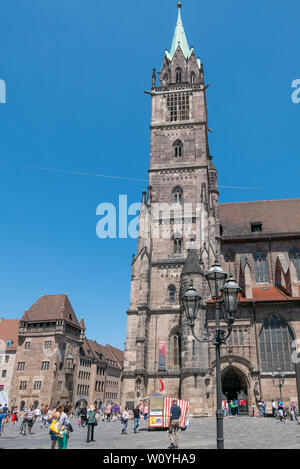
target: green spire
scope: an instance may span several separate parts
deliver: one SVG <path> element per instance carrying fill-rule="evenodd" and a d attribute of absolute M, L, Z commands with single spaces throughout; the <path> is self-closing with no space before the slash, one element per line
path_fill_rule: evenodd
<path fill-rule="evenodd" d="M 173 40 L 171 48 L 170 53 L 167 53 L 169 60 L 172 60 L 177 49 L 178 45 L 179 45 L 186 59 L 190 57 L 192 51 L 190 50 L 182 22 L 181 15 L 180 11 L 182 6 L 181 1 L 179 1 L 177 5 L 178 9 L 178 16 L 177 23 L 175 29 Z"/>

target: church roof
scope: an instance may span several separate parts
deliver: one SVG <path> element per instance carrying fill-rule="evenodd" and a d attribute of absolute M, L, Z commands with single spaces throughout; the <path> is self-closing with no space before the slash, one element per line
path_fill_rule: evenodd
<path fill-rule="evenodd" d="M 284 199 L 280 200 L 274 200 L 247 202 L 231 203 L 220 204 L 219 208 L 220 220 L 223 230 L 222 240 L 230 239 L 257 238 L 267 237 L 271 235 L 291 235 L 300 233 L 300 199 Z M 262 224 L 262 231 L 252 232 L 251 228 L 251 224 Z"/>
<path fill-rule="evenodd" d="M 172 60 L 179 45 L 181 49 L 183 54 L 186 59 L 190 58 L 193 51 L 193 47 L 190 50 L 187 39 L 183 25 L 180 11 L 182 5 L 179 0 L 178 5 L 178 16 L 170 52 L 166 51 L 166 55 L 168 60 Z M 201 65 L 199 58 L 198 61 L 199 69 Z"/>
<path fill-rule="evenodd" d="M 181 275 L 192 274 L 198 274 L 202 275 L 203 271 L 201 266 L 197 255 L 197 251 L 194 249 L 190 249 L 188 252 L 187 258 L 185 263 L 183 267 Z"/>

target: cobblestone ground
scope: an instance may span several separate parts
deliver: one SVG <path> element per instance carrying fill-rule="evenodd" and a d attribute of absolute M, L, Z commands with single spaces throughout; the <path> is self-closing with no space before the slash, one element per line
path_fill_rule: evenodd
<path fill-rule="evenodd" d="M 228 417 L 224 419 L 225 448 L 230 449 L 284 449 L 295 449 L 300 448 L 300 426 L 294 422 L 280 423 L 271 418 Z M 145 422 L 141 424 L 137 434 L 133 433 L 133 421 L 129 423 L 127 435 L 121 435 L 121 422 L 100 422 L 95 429 L 95 443 L 86 443 L 87 428 L 77 428 L 75 418 L 71 421 L 75 431 L 71 435 L 68 446 L 69 449 L 166 449 L 169 445 L 168 435 L 166 431 L 148 431 Z M 40 429 L 40 425 L 37 421 L 33 428 L 33 434 L 24 436 L 19 433 L 19 424 L 6 424 L 4 431 L 0 439 L 0 449 L 49 449 L 51 445 L 48 429 Z M 191 428 L 180 433 L 179 449 L 216 449 L 216 424 L 214 418 L 207 419 L 194 419 L 191 423 Z"/>

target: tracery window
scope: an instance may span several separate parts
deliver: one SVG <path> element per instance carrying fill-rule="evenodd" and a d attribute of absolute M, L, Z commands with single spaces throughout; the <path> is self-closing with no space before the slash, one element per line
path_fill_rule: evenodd
<path fill-rule="evenodd" d="M 179 254 L 181 253 L 182 245 L 182 240 L 178 238 L 175 238 L 174 241 L 174 254 Z"/>
<path fill-rule="evenodd" d="M 294 367 L 292 360 L 292 355 L 293 351 L 292 347 L 292 343 L 294 339 L 293 335 L 288 325 L 274 314 L 264 323 L 264 324 L 260 334 L 260 350 L 262 371 L 267 372 L 275 372 L 279 368 L 284 372 L 293 371 Z"/>
<path fill-rule="evenodd" d="M 257 284 L 258 283 L 262 283 L 269 282 L 268 274 L 267 270 L 266 255 L 261 249 L 259 249 L 255 252 L 254 257 L 255 276 Z"/>
<path fill-rule="evenodd" d="M 171 285 L 171 287 L 170 285 L 168 289 L 169 295 L 169 299 L 170 303 L 174 303 L 175 301 L 175 294 L 176 290 L 175 286 Z"/>
<path fill-rule="evenodd" d="M 189 120 L 190 107 L 189 104 L 189 93 L 172 93 L 167 95 L 167 106 L 169 113 L 168 120 L 172 122 L 180 121 Z"/>
<path fill-rule="evenodd" d="M 183 156 L 183 144 L 180 140 L 176 140 L 173 145 L 174 149 L 174 154 L 175 158 L 179 158 Z"/>
<path fill-rule="evenodd" d="M 297 276 L 297 280 L 300 281 L 300 253 L 299 249 L 295 248 L 292 248 L 289 253 L 290 257 L 293 261 L 296 268 Z"/>
<path fill-rule="evenodd" d="M 175 73 L 176 77 L 176 83 L 181 83 L 182 81 L 182 70 L 179 68 L 177 68 Z"/>
<path fill-rule="evenodd" d="M 173 202 L 176 204 L 180 204 L 181 206 L 183 199 L 183 193 L 181 189 L 179 188 L 175 188 L 173 191 L 172 196 L 173 194 Z"/>

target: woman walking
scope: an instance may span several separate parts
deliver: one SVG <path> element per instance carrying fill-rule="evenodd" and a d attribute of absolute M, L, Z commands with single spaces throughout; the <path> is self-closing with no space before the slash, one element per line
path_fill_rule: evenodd
<path fill-rule="evenodd" d="M 49 421 L 52 421 L 53 423 L 53 420 L 59 421 L 62 411 L 62 405 L 58 405 L 54 411 L 49 415 Z M 51 449 L 55 449 L 57 441 L 57 433 L 51 430 L 50 429 L 49 433 L 51 441 Z"/>
<path fill-rule="evenodd" d="M 59 433 L 58 438 L 57 437 L 59 449 L 67 449 L 67 445 L 69 437 L 69 433 L 70 425 L 69 416 L 70 410 L 69 406 L 65 406 L 62 413 L 61 413 L 58 426 Z"/>
<path fill-rule="evenodd" d="M 18 421 L 18 408 L 16 407 L 15 406 L 12 412 L 12 424 L 13 424 Z"/>
<path fill-rule="evenodd" d="M 122 434 L 127 434 L 127 429 L 129 417 L 128 407 L 125 407 L 124 411 L 123 412 L 123 422 L 124 426 L 122 430 Z"/>
<path fill-rule="evenodd" d="M 95 442 L 94 437 L 94 428 L 97 424 L 96 419 L 96 411 L 94 405 L 90 405 L 90 408 L 88 414 L 88 418 L 87 422 L 88 426 L 87 435 L 87 443 L 91 442 L 89 441 Z"/>

